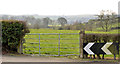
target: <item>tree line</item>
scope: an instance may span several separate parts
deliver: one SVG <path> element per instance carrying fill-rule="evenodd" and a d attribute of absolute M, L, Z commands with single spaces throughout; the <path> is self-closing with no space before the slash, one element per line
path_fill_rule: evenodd
<path fill-rule="evenodd" d="M 67 24 L 67 20 L 63 17 L 60 17 L 56 20 L 52 20 L 52 19 L 48 17 L 40 18 L 36 18 L 33 16 L 14 16 L 2 15 L 4 16 L 0 17 L 1 20 L 18 20 L 25 21 L 27 24 L 28 28 L 37 29 L 43 28 L 47 28 L 56 27 L 56 25 L 65 26 L 63 25 Z M 49 25 L 50 25 L 50 26 L 49 27 Z"/>
<path fill-rule="evenodd" d="M 101 14 L 95 15 L 97 18 L 95 19 L 91 19 L 87 22 L 83 22 L 83 24 L 81 21 L 81 23 L 77 21 L 72 24 L 64 26 L 63 29 L 72 30 L 81 30 L 94 31 L 103 31 L 107 32 L 114 29 L 120 29 L 119 23 L 120 25 L 119 21 L 120 22 L 119 20 L 120 18 L 115 12 L 108 10 L 103 10 L 99 13 Z"/>
<path fill-rule="evenodd" d="M 95 31 L 93 30 L 102 31 L 106 31 L 106 32 L 111 30 L 114 29 L 118 29 L 120 28 L 119 25 L 120 23 L 118 21 L 119 17 L 115 12 L 108 10 L 102 10 L 100 13 L 100 14 L 94 16 L 98 18 L 88 20 L 88 22 L 80 22 L 76 20 L 74 20 L 72 24 L 68 24 L 68 20 L 64 17 L 60 17 L 55 20 L 50 18 L 51 17 L 37 18 L 33 17 L 35 16 L 18 16 L 20 17 L 16 16 L 12 16 L 10 17 L 6 15 L 5 14 L 2 18 L 1 16 L 0 19 L 4 20 L 8 19 L 6 20 L 18 20 L 25 21 L 27 24 L 28 28 L 33 29 L 48 28 L 56 29 L 61 30 L 80 30 Z"/>

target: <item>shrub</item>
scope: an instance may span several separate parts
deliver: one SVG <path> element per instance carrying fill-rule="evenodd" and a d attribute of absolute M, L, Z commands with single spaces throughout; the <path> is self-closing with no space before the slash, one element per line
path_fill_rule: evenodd
<path fill-rule="evenodd" d="M 61 27 L 59 27 L 58 30 L 63 30 L 63 28 Z"/>
<path fill-rule="evenodd" d="M 27 27 L 26 28 L 26 23 L 22 21 L 12 20 L 3 20 L 1 21 L 2 23 L 2 42 L 3 50 L 6 51 L 6 50 L 13 51 L 17 51 L 17 48 L 20 43 L 25 35 L 25 33 L 29 33 L 29 31 Z"/>
<path fill-rule="evenodd" d="M 120 34 L 85 34 L 83 38 L 84 40 L 84 42 L 99 42 L 97 43 L 102 42 L 106 42 L 104 43 L 109 42 L 119 42 L 120 41 L 119 37 L 120 39 Z"/>

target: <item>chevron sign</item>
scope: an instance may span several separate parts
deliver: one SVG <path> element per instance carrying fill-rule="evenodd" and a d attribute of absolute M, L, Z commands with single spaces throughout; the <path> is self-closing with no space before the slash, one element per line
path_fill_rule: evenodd
<path fill-rule="evenodd" d="M 109 42 L 105 43 L 97 43 L 91 42 L 93 43 L 83 43 L 83 53 L 85 54 L 89 54 L 93 55 L 96 54 L 108 54 L 106 55 L 115 54 L 119 54 L 119 47 L 118 43 Z"/>

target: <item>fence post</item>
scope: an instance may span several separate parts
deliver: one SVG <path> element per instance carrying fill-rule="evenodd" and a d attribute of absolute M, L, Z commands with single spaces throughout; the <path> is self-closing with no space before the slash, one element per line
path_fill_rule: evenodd
<path fill-rule="evenodd" d="M 117 42 L 113 41 L 114 46 L 114 50 L 115 52 L 116 44 L 115 43 Z M 114 60 L 116 60 L 116 55 L 114 51 Z"/>
<path fill-rule="evenodd" d="M 21 44 L 21 54 L 23 54 L 23 44 L 25 43 L 25 39 L 23 37 Z"/>
<path fill-rule="evenodd" d="M 79 44 L 80 48 L 79 51 L 80 49 L 80 58 L 83 58 L 84 57 L 83 52 L 83 37 L 85 33 L 85 31 L 80 31 L 79 36 L 80 34 L 79 38 L 80 36 L 80 46 Z"/>
<path fill-rule="evenodd" d="M 17 52 L 20 54 L 22 54 L 22 40 L 21 40 L 18 46 Z"/>
<path fill-rule="evenodd" d="M 118 60 L 120 63 L 120 41 L 118 41 Z"/>
<path fill-rule="evenodd" d="M 59 32 L 59 37 L 58 48 L 58 56 L 60 56 L 60 34 Z"/>
<path fill-rule="evenodd" d="M 21 40 L 20 47 L 20 53 L 23 54 L 23 42 Z"/>
<path fill-rule="evenodd" d="M 41 55 L 40 52 L 40 33 L 39 36 L 39 57 Z"/>

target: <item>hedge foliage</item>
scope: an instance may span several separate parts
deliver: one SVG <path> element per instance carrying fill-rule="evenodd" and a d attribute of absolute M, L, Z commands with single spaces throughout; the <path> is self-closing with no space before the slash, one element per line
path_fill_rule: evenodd
<path fill-rule="evenodd" d="M 105 43 L 108 42 L 120 42 L 120 38 L 119 40 L 120 36 L 120 34 L 85 34 L 83 38 L 84 42 L 94 42 L 98 43 L 105 42 Z"/>
<path fill-rule="evenodd" d="M 1 21 L 2 23 L 2 44 L 3 48 L 6 48 L 8 50 L 17 51 L 17 48 L 19 44 L 25 35 L 25 33 L 29 33 L 29 31 L 27 27 L 25 22 L 21 21 L 13 20 L 3 20 Z"/>

